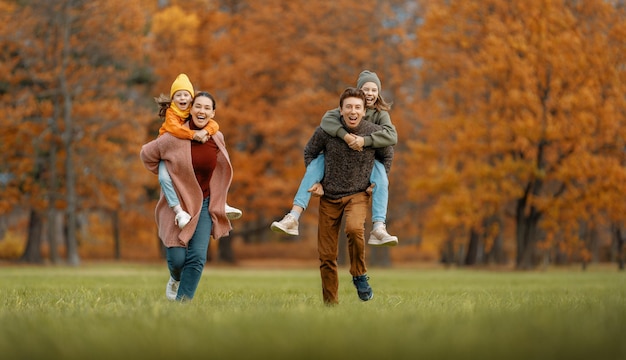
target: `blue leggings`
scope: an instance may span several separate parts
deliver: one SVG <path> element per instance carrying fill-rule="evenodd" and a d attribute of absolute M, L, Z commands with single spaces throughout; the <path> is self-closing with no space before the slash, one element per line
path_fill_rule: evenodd
<path fill-rule="evenodd" d="M 164 161 L 161 160 L 159 163 L 158 174 L 158 178 L 165 198 L 170 208 L 180 204 L 179 200 L 173 185 L 172 180 L 170 176 Z"/>
<path fill-rule="evenodd" d="M 373 189 L 372 196 L 372 222 L 378 221 L 385 222 L 388 203 L 388 188 L 389 184 L 387 175 L 384 166 L 380 161 L 376 160 L 374 164 L 370 178 L 370 182 L 376 185 Z M 295 196 L 293 204 L 306 209 L 311 197 L 311 193 L 307 190 L 316 183 L 320 182 L 324 175 L 324 154 L 321 154 L 312 161 L 307 167 L 303 178 Z"/>
<path fill-rule="evenodd" d="M 189 300 L 193 299 L 206 263 L 208 249 L 212 226 L 212 220 L 208 211 L 209 197 L 206 197 L 203 202 L 198 224 L 192 237 L 188 244 L 187 248 L 181 247 L 175 247 L 167 248 L 166 255 L 169 271 L 172 278 L 180 282 L 177 295 L 176 300 Z"/>

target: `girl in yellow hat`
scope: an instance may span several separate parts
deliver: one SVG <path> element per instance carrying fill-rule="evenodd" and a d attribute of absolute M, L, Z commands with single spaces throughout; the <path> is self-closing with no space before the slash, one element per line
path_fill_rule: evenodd
<path fill-rule="evenodd" d="M 159 115 L 165 120 L 159 130 L 159 137 L 165 133 L 169 133 L 178 138 L 192 140 L 204 143 L 219 130 L 219 125 L 214 119 L 210 119 L 205 127 L 200 130 L 192 130 L 188 127 L 183 125 L 187 122 L 189 116 L 191 104 L 195 93 L 191 82 L 186 74 L 180 73 L 170 87 L 170 97 L 162 95 L 154 100 L 160 105 Z M 175 214 L 175 223 L 181 229 L 185 227 L 191 219 L 191 215 L 181 207 L 180 202 L 170 176 L 164 162 L 162 160 L 159 165 L 159 171 L 158 173 L 159 181 L 168 204 Z M 229 219 L 236 219 L 242 216 L 241 210 L 226 205 L 226 212 Z"/>

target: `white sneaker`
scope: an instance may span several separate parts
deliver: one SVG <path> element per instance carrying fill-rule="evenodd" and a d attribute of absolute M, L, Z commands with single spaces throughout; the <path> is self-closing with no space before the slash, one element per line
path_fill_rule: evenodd
<path fill-rule="evenodd" d="M 388 233 L 386 229 L 386 225 L 383 225 L 374 230 L 371 231 L 369 241 L 368 239 L 368 244 L 374 246 L 395 246 L 398 244 L 398 240 L 397 236 L 393 236 Z"/>
<path fill-rule="evenodd" d="M 225 206 L 226 215 L 229 220 L 233 220 L 238 219 L 242 217 L 242 211 L 236 208 L 232 207 L 227 204 Z"/>
<path fill-rule="evenodd" d="M 183 229 L 189 222 L 191 218 L 190 214 L 189 214 L 185 211 L 181 211 L 176 215 L 175 220 L 175 224 L 181 229 Z"/>
<path fill-rule="evenodd" d="M 176 299 L 180 281 L 178 281 L 174 280 L 170 275 L 170 278 L 167 284 L 166 289 L 166 298 L 171 301 L 177 300 Z"/>
<path fill-rule="evenodd" d="M 298 230 L 299 225 L 298 220 L 292 215 L 288 213 L 284 217 L 283 219 L 278 222 L 274 221 L 271 225 L 271 229 L 276 232 L 295 236 L 299 235 L 299 228 Z"/>

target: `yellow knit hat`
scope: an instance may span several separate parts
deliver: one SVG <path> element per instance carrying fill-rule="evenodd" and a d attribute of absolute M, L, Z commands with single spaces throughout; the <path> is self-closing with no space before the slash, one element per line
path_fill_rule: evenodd
<path fill-rule="evenodd" d="M 182 73 L 177 76 L 177 77 L 173 83 L 172 82 L 170 93 L 170 98 L 173 98 L 174 93 L 177 91 L 181 90 L 185 90 L 189 92 L 192 97 L 195 95 L 193 86 L 186 74 Z"/>

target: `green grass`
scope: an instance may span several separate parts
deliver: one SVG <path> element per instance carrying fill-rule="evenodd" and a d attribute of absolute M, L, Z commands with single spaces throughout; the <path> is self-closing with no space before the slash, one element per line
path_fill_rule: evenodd
<path fill-rule="evenodd" d="M 194 300 L 187 304 L 171 303 L 165 299 L 164 290 L 168 275 L 164 265 L 87 265 L 76 268 L 54 267 L 0 267 L 0 359 L 173 359 L 177 358 L 228 359 L 626 359 L 626 274 L 610 269 L 534 272 L 494 272 L 467 270 L 370 269 L 371 283 L 376 295 L 371 302 L 359 302 L 346 268 L 340 271 L 340 305 L 330 308 L 322 304 L 318 269 L 261 270 L 207 267 Z"/>

